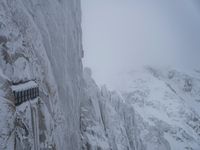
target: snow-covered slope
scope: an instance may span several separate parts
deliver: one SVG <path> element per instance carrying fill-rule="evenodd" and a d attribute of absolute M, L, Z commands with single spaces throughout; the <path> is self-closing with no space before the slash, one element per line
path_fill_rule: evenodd
<path fill-rule="evenodd" d="M 122 84 L 119 84 L 121 89 L 120 93 L 108 91 L 105 86 L 100 90 L 91 77 L 91 73 L 90 69 L 85 69 L 84 78 L 86 82 L 85 92 L 89 95 L 81 104 L 81 128 L 83 144 L 83 149 L 89 149 L 94 150 L 98 149 L 129 150 L 196 150 L 200 149 L 200 86 L 200 79 L 195 75 L 188 75 L 175 70 L 167 69 L 155 69 L 147 66 L 146 68 L 126 74 L 121 80 Z"/>
<path fill-rule="evenodd" d="M 60 150 L 65 149 L 72 150 L 76 150 L 80 149 L 79 119 L 80 117 L 80 102 L 83 98 L 82 83 L 82 66 L 81 59 L 83 55 L 81 40 L 81 23 L 80 0 L 1 0 L 0 3 L 0 119 L 0 149 L 10 149 L 24 150 L 31 149 L 55 149 Z M 35 80 L 39 86 L 40 92 L 40 97 L 30 102 L 24 103 L 18 107 L 14 107 L 14 95 L 12 94 L 11 87 L 13 83 L 21 83 L 30 80 Z"/>
<path fill-rule="evenodd" d="M 179 150 L 177 149 L 186 150 L 199 150 L 200 148 L 200 82 L 199 78 L 185 74 L 175 70 L 165 69 L 156 69 L 149 67 L 145 69 L 141 69 L 140 71 L 134 71 L 129 74 L 127 78 L 130 78 L 127 82 L 124 87 L 120 87 L 123 89 L 123 96 L 125 99 L 127 104 L 129 104 L 135 109 L 138 126 L 141 133 L 140 135 L 145 146 L 147 150 Z"/>

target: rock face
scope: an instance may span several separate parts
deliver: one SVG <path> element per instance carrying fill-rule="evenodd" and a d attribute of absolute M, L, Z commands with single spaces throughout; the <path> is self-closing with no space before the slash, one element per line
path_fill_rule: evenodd
<path fill-rule="evenodd" d="M 81 129 L 83 145 L 83 150 L 143 150 L 145 149 L 142 143 L 139 135 L 140 135 L 135 117 L 135 113 L 133 107 L 129 107 L 125 102 L 123 98 L 116 92 L 111 92 L 106 89 L 106 87 L 98 88 L 94 81 L 91 77 L 91 71 L 87 68 L 84 73 L 84 78 L 86 83 L 85 88 L 88 96 L 81 104 Z"/>
<path fill-rule="evenodd" d="M 81 60 L 83 53 L 81 42 L 81 21 L 80 0 L 47 0 L 43 1 L 39 0 L 1 0 L 0 3 L 0 115 L 1 119 L 0 124 L 0 149 L 6 149 L 27 150 L 32 149 L 36 150 L 43 149 L 50 149 L 63 150 L 61 149 L 77 150 L 81 148 L 80 140 L 80 101 L 84 98 L 83 93 L 82 65 Z M 40 92 L 40 97 L 30 102 L 24 103 L 18 107 L 14 107 L 14 97 L 11 89 L 12 83 L 19 83 L 31 80 L 36 81 L 39 86 Z"/>

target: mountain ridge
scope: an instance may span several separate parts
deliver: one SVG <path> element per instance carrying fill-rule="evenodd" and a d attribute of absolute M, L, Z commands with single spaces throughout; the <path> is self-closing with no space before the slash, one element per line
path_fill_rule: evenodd
<path fill-rule="evenodd" d="M 200 114 L 199 107 L 200 103 L 196 99 L 200 98 L 199 92 L 200 90 L 200 84 L 199 79 L 172 69 L 166 70 L 156 69 L 152 67 L 146 67 L 138 72 L 136 71 L 132 72 L 128 78 L 128 84 L 125 83 L 126 87 L 120 87 L 126 89 L 115 95 L 116 92 L 109 91 L 103 86 L 101 90 L 96 89 L 99 96 L 98 96 L 92 100 L 102 103 L 101 96 L 106 97 L 107 104 L 102 105 L 105 107 L 103 112 L 105 113 L 107 109 L 112 108 L 118 113 L 110 111 L 111 115 L 103 114 L 103 115 L 112 120 L 109 116 L 112 116 L 112 113 L 120 116 L 124 113 L 130 117 L 134 118 L 134 124 L 126 124 L 127 120 L 116 118 L 116 122 L 122 121 L 122 127 L 125 131 L 133 127 L 135 132 L 132 132 L 132 136 L 138 137 L 135 143 L 140 143 L 140 147 L 135 148 L 135 149 L 156 150 L 174 150 L 178 149 L 193 150 L 198 150 L 200 147 L 200 143 L 198 142 L 200 138 L 199 134 L 200 128 L 199 124 L 200 120 Z M 119 146 L 119 145 L 123 144 L 116 140 L 114 146 L 108 144 L 111 148 L 116 147 L 113 149 L 127 149 Z M 125 134 L 124 140 L 130 138 L 129 134 Z M 117 125 L 111 122 L 110 126 L 118 128 Z M 128 114 L 126 112 L 130 107 L 133 111 Z M 114 132 L 111 137 L 114 137 L 119 134 Z M 129 149 L 134 149 L 134 141 Z M 87 76 L 86 81 L 91 77 L 91 70 L 90 72 L 90 76 Z M 102 131 L 106 136 L 106 132 L 102 127 Z M 107 138 L 108 143 L 112 139 Z M 119 108 L 123 106 L 122 112 Z M 95 84 L 94 79 L 92 84 Z M 126 82 L 124 79 L 122 82 Z"/>

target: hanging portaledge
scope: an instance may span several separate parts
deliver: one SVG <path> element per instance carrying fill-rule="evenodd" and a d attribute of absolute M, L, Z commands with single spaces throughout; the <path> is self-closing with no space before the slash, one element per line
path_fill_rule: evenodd
<path fill-rule="evenodd" d="M 34 81 L 30 81 L 23 83 L 13 84 L 11 88 L 12 89 L 15 101 L 15 105 L 17 106 L 29 100 L 32 100 L 38 97 L 39 97 L 39 89 L 38 84 Z"/>

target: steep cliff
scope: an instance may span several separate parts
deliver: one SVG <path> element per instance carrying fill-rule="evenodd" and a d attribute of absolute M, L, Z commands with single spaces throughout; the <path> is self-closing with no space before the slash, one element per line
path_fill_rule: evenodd
<path fill-rule="evenodd" d="M 83 55 L 81 41 L 81 21 L 80 0 L 47 0 L 43 1 L 39 0 L 1 0 L 0 3 L 0 113 L 1 117 L 0 130 L 0 149 L 20 149 L 55 149 L 59 150 L 64 149 L 76 150 L 80 149 L 79 119 L 80 109 L 80 102 L 83 97 L 82 84 L 82 66 L 81 59 Z M 14 97 L 11 88 L 12 84 L 19 84 L 33 79 L 38 84 L 41 98 L 37 98 L 32 101 L 26 102 L 17 107 L 14 104 Z"/>

